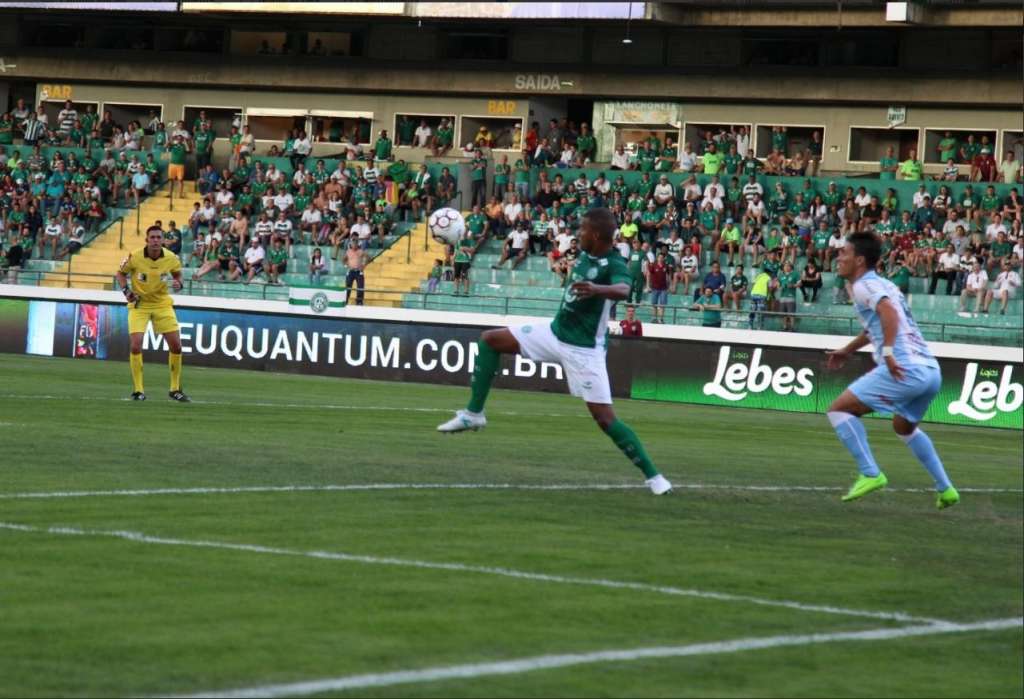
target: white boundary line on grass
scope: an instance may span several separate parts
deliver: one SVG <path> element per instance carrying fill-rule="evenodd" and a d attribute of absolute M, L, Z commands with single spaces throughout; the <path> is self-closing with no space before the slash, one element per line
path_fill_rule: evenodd
<path fill-rule="evenodd" d="M 405 490 L 457 490 L 558 491 L 610 491 L 647 489 L 643 484 L 571 484 L 459 483 L 371 483 L 364 484 L 289 485 L 275 486 L 202 487 L 67 491 L 0 493 L 0 500 L 80 498 L 93 497 L 139 497 L 169 495 L 201 495 L 267 493 L 398 491 Z M 684 490 L 718 490 L 756 492 L 843 492 L 845 488 L 826 486 L 789 486 L 674 483 L 673 488 Z M 1022 489 L 976 488 L 959 488 L 960 492 L 985 494 L 1024 493 Z M 912 493 L 933 493 L 932 489 L 916 488 L 886 488 L 889 492 Z"/>
<path fill-rule="evenodd" d="M 300 403 L 225 401 L 192 400 L 192 404 L 199 405 L 283 409 L 303 409 L 374 412 L 403 412 L 443 414 L 452 414 L 454 410 L 447 408 L 436 408 L 401 406 L 380 406 Z M 66 396 L 23 394 L 0 394 L 1 399 L 22 400 L 99 401 L 125 403 L 133 402 L 127 397 L 122 398 L 107 396 Z M 571 413 L 548 413 L 501 411 L 490 411 L 489 415 L 520 417 L 572 418 L 592 420 L 591 416 L 585 412 Z M 745 425 L 744 430 L 765 431 L 775 433 L 779 432 L 775 427 L 764 425 Z M 820 430 L 804 429 L 787 429 L 787 434 L 805 434 L 820 436 L 824 433 Z M 1002 447 L 983 444 L 973 444 L 971 448 L 993 451 L 1005 451 Z M 720 407 L 700 404 L 687 404 L 679 403 L 666 405 L 697 407 Z M 940 446 L 955 446 L 952 443 L 933 437 L 933 442 Z"/>
<path fill-rule="evenodd" d="M 249 697 L 285 697 L 393 686 L 402 684 L 471 679 L 490 676 L 510 675 L 589 664 L 723 654 L 772 648 L 816 645 L 825 643 L 879 641 L 941 634 L 1004 630 L 1021 627 L 1024 623 L 1023 618 L 1005 618 L 968 623 L 931 624 L 898 628 L 881 628 L 859 631 L 744 638 L 716 642 L 604 651 L 586 653 L 537 656 L 504 661 L 445 666 L 414 670 L 356 675 L 291 683 L 266 685 L 223 691 L 213 691 L 194 694 L 176 695 L 185 699 L 229 699 Z"/>
<path fill-rule="evenodd" d="M 507 568 L 447 563 L 322 551 L 312 551 L 227 542 L 160 537 L 137 532 L 113 530 L 97 530 L 60 526 L 37 526 L 6 522 L 0 522 L 0 530 L 57 535 L 113 538 L 137 543 L 223 550 L 348 562 L 365 564 L 470 573 L 541 582 L 612 589 L 620 589 L 674 596 L 699 598 L 734 603 L 742 603 L 843 616 L 869 618 L 901 622 L 921 622 L 931 624 L 947 625 L 953 622 L 931 618 L 914 616 L 901 612 L 890 612 L 854 609 L 827 605 L 807 604 L 794 601 L 768 599 L 751 596 L 657 585 L 646 583 L 575 577 L 524 571 Z"/>

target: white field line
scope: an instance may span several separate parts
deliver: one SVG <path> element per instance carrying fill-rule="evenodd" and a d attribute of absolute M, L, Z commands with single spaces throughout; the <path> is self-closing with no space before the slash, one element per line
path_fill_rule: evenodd
<path fill-rule="evenodd" d="M 744 638 L 715 642 L 558 655 L 544 655 L 505 661 L 434 667 L 423 669 L 347 676 L 291 683 L 256 686 L 224 691 L 209 691 L 196 694 L 176 695 L 188 699 L 204 697 L 214 699 L 226 699 L 252 697 L 285 697 L 393 686 L 403 684 L 469 679 L 492 676 L 510 675 L 590 664 L 724 654 L 773 648 L 818 645 L 828 643 L 878 641 L 943 634 L 992 631 L 1020 628 L 1024 623 L 1023 618 L 1007 618 L 968 623 L 949 623 L 873 629 L 859 631 Z"/>
<path fill-rule="evenodd" d="M 302 409 L 377 412 L 405 412 L 447 414 L 454 413 L 453 409 L 400 406 L 376 406 L 302 403 L 215 401 L 193 400 L 192 405 L 199 405 L 285 409 Z M 126 403 L 131 401 L 126 397 L 122 398 L 107 396 L 67 396 L 20 394 L 0 394 L 0 399 L 25 400 L 94 401 Z M 583 412 L 566 414 L 562 413 L 517 412 L 513 411 L 488 411 L 489 415 L 516 417 L 524 417 L 571 418 L 592 420 L 591 416 Z M 803 434 L 821 437 L 828 434 L 827 430 L 803 429 L 787 429 L 786 434 Z M 744 430 L 767 431 L 778 435 L 779 428 L 768 425 L 745 425 Z M 1004 447 L 982 444 L 972 444 L 971 449 L 977 449 L 1001 452 L 1005 451 Z M 945 441 L 933 438 L 935 444 L 948 447 L 963 447 L 961 443 Z M 734 433 L 732 428 L 723 428 L 719 431 Z M 691 407 L 716 407 L 693 404 Z M 688 404 L 681 404 L 670 404 L 679 408 Z M 704 431 L 712 430 L 712 427 L 704 427 Z"/>
<path fill-rule="evenodd" d="M 364 484 L 290 485 L 272 486 L 202 487 L 67 491 L 0 493 L 0 500 L 105 497 L 137 497 L 171 495 L 199 495 L 310 492 L 359 492 L 370 491 L 439 490 L 558 491 L 601 491 L 644 490 L 648 486 L 636 484 L 571 484 L 457 483 L 372 483 Z M 673 488 L 683 490 L 718 490 L 752 492 L 845 492 L 846 488 L 827 486 L 789 486 L 674 483 Z M 959 488 L 960 493 L 1023 493 L 1021 489 L 975 488 Z M 933 493 L 932 489 L 914 488 L 897 489 L 887 488 L 888 492 L 915 493 Z"/>
<path fill-rule="evenodd" d="M 606 579 L 574 577 L 524 571 L 506 568 L 426 561 L 322 551 L 308 551 L 239 543 L 159 537 L 138 532 L 111 530 L 95 530 L 57 526 L 44 527 L 5 522 L 0 522 L 0 530 L 70 536 L 115 538 L 137 543 L 172 546 L 226 550 L 261 554 L 298 557 L 376 565 L 435 570 L 486 575 L 549 583 L 628 590 L 641 592 L 792 609 L 807 612 L 905 622 L 922 622 L 932 624 L 951 624 L 944 620 L 913 616 L 905 613 L 854 609 L 827 605 L 807 604 L 794 601 L 769 599 L 750 596 Z"/>

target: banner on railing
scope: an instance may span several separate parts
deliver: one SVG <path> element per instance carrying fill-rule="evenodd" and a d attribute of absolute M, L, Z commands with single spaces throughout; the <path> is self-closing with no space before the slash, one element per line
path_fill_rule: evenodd
<path fill-rule="evenodd" d="M 461 323 L 450 314 L 434 314 L 435 322 L 347 318 L 330 315 L 242 312 L 217 309 L 178 307 L 177 312 L 187 364 L 382 380 L 468 385 L 474 364 L 481 323 Z M 713 342 L 688 339 L 611 337 L 608 364 L 614 396 L 659 401 L 820 413 L 858 376 L 873 367 L 869 354 L 855 354 L 840 372 L 826 371 L 823 349 L 754 342 L 769 333 L 749 333 L 750 342 Z M 92 359 L 128 359 L 127 309 L 119 304 L 0 298 L 0 351 Z M 1019 361 L 996 360 L 980 346 L 977 356 L 940 357 L 944 384 L 924 419 L 929 422 L 1024 429 L 1024 365 Z M 562 367 L 507 356 L 497 381 L 499 387 L 565 392 Z M 144 351 L 165 351 L 163 340 L 149 330 L 144 337 Z"/>

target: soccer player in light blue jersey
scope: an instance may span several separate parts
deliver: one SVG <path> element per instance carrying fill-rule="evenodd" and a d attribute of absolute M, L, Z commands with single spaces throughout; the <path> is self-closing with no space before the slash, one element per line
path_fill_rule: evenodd
<path fill-rule="evenodd" d="M 873 345 L 876 367 L 853 383 L 829 407 L 827 416 L 838 436 L 857 462 L 861 474 L 842 500 L 852 501 L 885 486 L 888 481 L 873 457 L 860 417 L 871 412 L 887 412 L 893 414 L 893 428 L 933 478 L 938 494 L 936 505 L 940 510 L 959 503 L 959 495 L 949 479 L 931 440 L 918 426 L 942 384 L 940 368 L 921 334 L 899 289 L 874 271 L 881 254 L 881 241 L 872 233 L 863 232 L 850 235 L 837 260 L 839 276 L 846 279 L 855 308 L 864 330 L 842 349 L 827 353 L 829 369 L 839 369 L 853 352 L 869 344 Z"/>

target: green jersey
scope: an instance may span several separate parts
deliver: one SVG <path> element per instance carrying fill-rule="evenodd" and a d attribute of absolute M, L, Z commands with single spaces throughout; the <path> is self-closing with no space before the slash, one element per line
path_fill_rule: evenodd
<path fill-rule="evenodd" d="M 631 250 L 628 260 L 627 267 L 628 272 L 634 280 L 639 279 L 642 275 L 642 271 L 645 254 L 640 250 Z"/>
<path fill-rule="evenodd" d="M 13 144 L 13 121 L 9 119 L 6 120 L 0 119 L 0 144 L 8 145 Z"/>
<path fill-rule="evenodd" d="M 704 173 L 708 175 L 715 175 L 719 173 L 724 163 L 724 156 L 717 152 L 713 153 L 704 153 L 703 160 Z"/>
<path fill-rule="evenodd" d="M 287 262 L 288 256 L 287 248 L 282 247 L 280 248 L 271 248 L 266 254 L 268 260 L 270 264 L 279 265 Z"/>
<path fill-rule="evenodd" d="M 819 229 L 814 231 L 812 238 L 813 245 L 816 250 L 824 250 L 828 248 L 829 240 L 831 237 L 831 232 L 827 230 L 821 230 Z"/>
<path fill-rule="evenodd" d="M 398 122 L 399 143 L 411 144 L 416 130 L 416 125 L 414 121 L 410 119 L 403 119 Z"/>
<path fill-rule="evenodd" d="M 779 261 L 767 259 L 762 262 L 762 271 L 767 274 L 772 278 L 775 278 L 778 274 L 780 267 Z"/>
<path fill-rule="evenodd" d="M 453 129 L 444 127 L 437 130 L 436 135 L 438 145 L 443 146 L 450 146 L 453 141 Z"/>
<path fill-rule="evenodd" d="M 661 156 L 669 160 L 658 160 L 657 171 L 668 172 L 672 171 L 675 162 L 677 158 L 677 149 L 674 147 L 667 147 L 661 150 Z"/>
<path fill-rule="evenodd" d="M 931 248 L 939 252 L 944 251 L 949 243 L 949 241 L 944 238 L 933 238 L 930 242 Z"/>
<path fill-rule="evenodd" d="M 943 163 L 952 158 L 955 158 L 958 150 L 958 140 L 954 137 L 942 138 L 938 144 L 939 152 L 939 160 Z"/>
<path fill-rule="evenodd" d="M 584 154 L 592 153 L 596 147 L 596 139 L 591 135 L 582 135 L 577 137 L 577 151 Z"/>
<path fill-rule="evenodd" d="M 195 152 L 198 154 L 202 153 L 206 153 L 213 140 L 213 134 L 208 131 L 200 131 L 195 134 L 194 141 Z"/>
<path fill-rule="evenodd" d="M 170 163 L 176 165 L 184 165 L 187 150 L 184 144 L 176 143 L 170 147 Z"/>
<path fill-rule="evenodd" d="M 167 134 L 165 130 L 163 130 L 154 132 L 153 145 L 154 149 L 161 149 L 165 147 L 167 142 Z"/>
<path fill-rule="evenodd" d="M 514 168 L 515 171 L 514 176 L 514 181 L 517 183 L 528 183 L 530 176 L 529 170 L 522 159 L 515 161 Z"/>
<path fill-rule="evenodd" d="M 839 191 L 830 189 L 825 192 L 822 196 L 822 202 L 827 206 L 837 206 L 840 202 L 842 194 Z"/>
<path fill-rule="evenodd" d="M 773 132 L 771 138 L 772 148 L 778 150 L 785 156 L 788 144 L 788 136 L 786 132 Z"/>
<path fill-rule="evenodd" d="M 704 326 L 717 327 L 721 325 L 721 298 L 715 293 L 710 296 L 702 296 L 699 302 L 705 305 L 702 315 L 702 323 Z M 713 308 L 709 309 L 708 306 L 719 306 L 719 308 Z"/>
<path fill-rule="evenodd" d="M 980 210 L 987 212 L 995 211 L 999 208 L 1000 200 L 997 195 L 984 195 L 981 197 Z"/>
<path fill-rule="evenodd" d="M 481 213 L 472 213 L 466 217 L 466 227 L 473 235 L 475 237 L 482 235 L 487 219 L 485 215 Z"/>
<path fill-rule="evenodd" d="M 382 138 L 378 138 L 374 146 L 375 156 L 377 160 L 386 160 L 390 159 L 391 153 L 391 143 L 390 139 Z"/>
<path fill-rule="evenodd" d="M 894 233 L 896 229 L 896 224 L 890 219 L 886 220 L 881 220 L 876 223 L 874 227 L 876 234 L 883 236 Z"/>
<path fill-rule="evenodd" d="M 473 239 L 468 237 L 464 237 L 457 243 L 453 260 L 455 263 L 467 263 L 471 262 L 472 256 L 472 251 L 475 246 L 475 243 Z"/>
<path fill-rule="evenodd" d="M 923 171 L 923 166 L 920 161 L 908 159 L 902 163 L 899 170 L 905 180 L 917 181 L 921 179 Z"/>
<path fill-rule="evenodd" d="M 796 292 L 796 284 L 800 279 L 799 273 L 795 270 L 791 270 L 789 273 L 781 272 L 778 277 L 780 288 L 780 298 L 795 298 Z"/>
<path fill-rule="evenodd" d="M 891 180 L 895 179 L 895 170 L 890 169 L 898 166 L 898 160 L 894 157 L 883 157 L 880 160 L 880 170 L 879 179 L 887 180 Z"/>
<path fill-rule="evenodd" d="M 996 258 L 1001 258 L 1009 255 L 1012 250 L 1012 244 L 1008 241 L 1002 242 L 996 241 L 991 244 L 991 255 Z"/>
<path fill-rule="evenodd" d="M 654 170 L 656 155 L 656 151 L 647 149 L 644 149 L 638 153 L 637 158 L 640 172 L 650 172 Z"/>
<path fill-rule="evenodd" d="M 894 272 L 890 279 L 896 286 L 902 290 L 908 288 L 911 275 L 910 269 L 903 264 L 899 269 Z"/>
<path fill-rule="evenodd" d="M 737 154 L 726 154 L 724 157 L 724 168 L 726 173 L 730 175 L 737 175 L 740 169 L 740 165 L 743 161 L 743 158 Z"/>
<path fill-rule="evenodd" d="M 765 238 L 765 249 L 769 251 L 777 249 L 782 245 L 782 237 L 778 230 L 773 229 L 773 230 L 769 232 Z"/>
<path fill-rule="evenodd" d="M 501 189 L 504 189 L 504 185 L 508 184 L 511 168 L 508 164 L 500 164 L 495 165 L 494 172 L 494 180 L 497 185 L 501 185 Z"/>
<path fill-rule="evenodd" d="M 742 171 L 744 176 L 755 175 L 764 167 L 761 162 L 755 158 L 745 158 L 742 162 Z"/>
<path fill-rule="evenodd" d="M 975 156 L 979 155 L 982 147 L 980 143 L 964 143 L 963 150 L 967 162 L 972 162 Z"/>
<path fill-rule="evenodd" d="M 716 229 L 717 219 L 717 214 L 712 210 L 710 211 L 702 211 L 699 216 L 701 223 L 706 231 L 710 231 Z"/>
<path fill-rule="evenodd" d="M 566 285 L 559 309 L 551 324 L 552 333 L 564 343 L 586 348 L 604 347 L 607 330 L 607 322 L 612 302 L 602 297 L 578 298 L 570 286 L 575 282 L 588 281 L 601 285 L 630 284 L 632 280 L 626 262 L 617 252 L 613 251 L 603 257 L 595 257 L 581 251 Z"/>
<path fill-rule="evenodd" d="M 470 172 L 472 181 L 481 181 L 485 179 L 486 169 L 486 160 L 482 158 L 475 158 L 471 163 L 471 168 Z"/>

